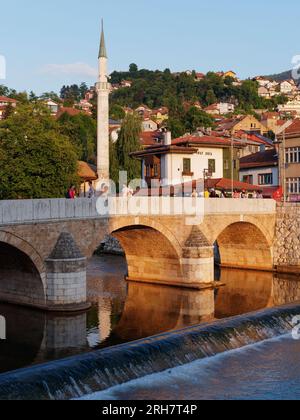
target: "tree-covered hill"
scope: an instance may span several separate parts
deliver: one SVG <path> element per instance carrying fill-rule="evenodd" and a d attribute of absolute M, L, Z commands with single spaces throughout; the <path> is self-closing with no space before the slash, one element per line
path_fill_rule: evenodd
<path fill-rule="evenodd" d="M 204 108 L 218 101 L 234 103 L 239 111 L 251 112 L 255 109 L 275 109 L 278 104 L 284 102 L 285 98 L 279 96 L 270 100 L 263 99 L 258 94 L 258 86 L 257 82 L 250 80 L 243 81 L 240 85 L 236 85 L 231 77 L 224 78 L 215 73 L 210 72 L 202 79 L 197 82 L 195 71 L 191 75 L 184 73 L 174 74 L 168 69 L 162 71 L 138 70 L 137 65 L 131 64 L 129 72 L 113 72 L 111 75 L 111 84 L 117 84 L 124 80 L 128 80 L 132 81 L 132 86 L 115 90 L 111 98 L 112 105 L 116 104 L 133 108 L 135 108 L 142 104 L 144 104 L 151 108 L 157 108 L 163 106 L 167 106 L 170 110 L 171 116 L 177 116 L 185 102 L 189 102 L 194 103 L 198 100 Z"/>

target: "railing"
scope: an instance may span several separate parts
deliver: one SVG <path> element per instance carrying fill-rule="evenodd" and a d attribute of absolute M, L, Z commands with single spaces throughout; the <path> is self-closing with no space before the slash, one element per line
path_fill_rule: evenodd
<path fill-rule="evenodd" d="M 118 197 L 119 198 L 99 199 L 78 199 L 74 200 L 60 199 L 24 200 L 0 201 L 0 225 L 6 225 L 26 223 L 35 223 L 54 220 L 93 219 L 101 217 L 138 216 L 150 216 L 148 217 L 165 216 L 202 217 L 208 214 L 276 214 L 276 202 L 272 200 L 238 199 L 203 199 L 159 197 L 133 197 L 129 199 Z"/>

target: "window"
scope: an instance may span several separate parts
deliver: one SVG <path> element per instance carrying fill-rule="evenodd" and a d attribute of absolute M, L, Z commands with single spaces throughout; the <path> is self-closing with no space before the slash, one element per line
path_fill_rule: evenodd
<path fill-rule="evenodd" d="M 191 172 L 191 159 L 185 158 L 183 160 L 183 173 L 188 174 L 192 173 Z"/>
<path fill-rule="evenodd" d="M 225 160 L 224 163 L 224 170 L 229 170 L 230 169 L 229 164 L 229 160 Z"/>
<path fill-rule="evenodd" d="M 215 159 L 209 159 L 208 162 L 208 166 L 209 172 L 213 174 L 214 173 L 216 172 L 216 163 Z"/>
<path fill-rule="evenodd" d="M 151 169 L 150 165 L 147 165 L 146 168 L 146 177 L 148 177 L 148 179 L 151 175 Z"/>
<path fill-rule="evenodd" d="M 287 164 L 296 163 L 300 163 L 300 147 L 296 147 L 292 148 L 287 148 L 286 151 L 286 162 Z"/>
<path fill-rule="evenodd" d="M 156 164 L 154 164 L 154 176 L 157 177 L 158 175 L 158 165 Z"/>
<path fill-rule="evenodd" d="M 243 182 L 246 183 L 253 185 L 253 175 L 247 175 L 243 176 Z"/>
<path fill-rule="evenodd" d="M 300 194 L 300 178 L 287 178 L 286 181 L 287 193 L 290 194 Z"/>
<path fill-rule="evenodd" d="M 259 184 L 260 185 L 272 185 L 273 183 L 273 174 L 271 173 L 267 174 L 261 174 L 258 176 Z"/>

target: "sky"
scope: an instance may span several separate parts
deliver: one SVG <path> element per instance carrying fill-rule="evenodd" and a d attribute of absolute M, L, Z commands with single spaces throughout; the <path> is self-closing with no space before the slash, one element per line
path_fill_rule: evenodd
<path fill-rule="evenodd" d="M 300 54 L 299 34 L 300 4 L 299 0 L 217 0 L 211 1 L 203 0 L 53 0 L 45 2 L 38 0 L 0 0 L 0 83 L 19 90 L 32 90 L 38 94 L 51 90 L 59 91 L 63 84 L 80 83 L 84 81 L 91 85 L 95 83 L 100 34 L 100 20 L 104 17 L 110 71 L 117 70 L 127 70 L 130 63 L 134 62 L 141 68 L 146 68 L 155 70 L 169 68 L 173 71 L 194 70 L 201 72 L 228 70 L 233 70 L 242 78 L 281 72 L 292 68 L 292 57 Z M 1 79 L 1 64 L 5 60 L 6 64 L 6 80 Z"/>

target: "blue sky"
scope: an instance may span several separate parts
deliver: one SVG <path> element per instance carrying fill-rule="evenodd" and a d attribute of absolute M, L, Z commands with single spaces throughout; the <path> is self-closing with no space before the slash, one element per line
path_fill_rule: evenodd
<path fill-rule="evenodd" d="M 126 69 L 131 62 L 136 62 L 140 68 L 159 69 L 170 68 L 174 71 L 189 69 L 205 72 L 212 70 L 235 70 L 240 77 L 245 77 L 283 71 L 291 68 L 291 60 L 294 55 L 300 54 L 299 32 L 300 4 L 299 0 L 226 0 L 205 1 L 201 0 L 121 0 L 53 0 L 46 2 L 38 0 L 0 0 L 1 23 L 0 28 L 0 55 L 5 56 L 7 64 L 7 79 L 0 82 L 20 90 L 33 90 L 39 94 L 45 91 L 53 90 L 58 91 L 63 84 L 78 83 L 85 81 L 90 84 L 94 84 L 99 42 L 100 18 L 104 17 L 108 51 L 110 58 L 109 67 L 111 71 Z"/>

